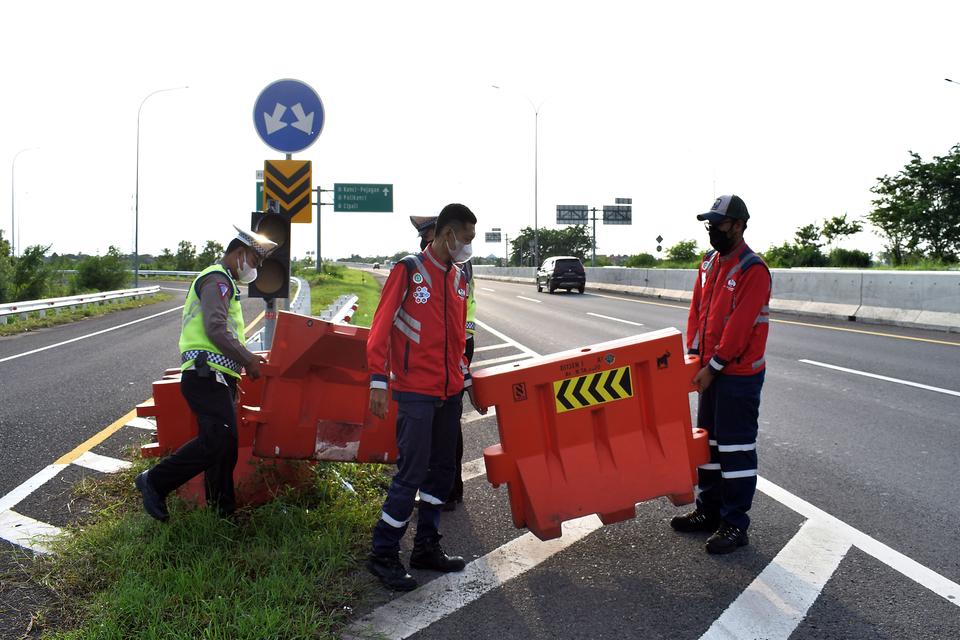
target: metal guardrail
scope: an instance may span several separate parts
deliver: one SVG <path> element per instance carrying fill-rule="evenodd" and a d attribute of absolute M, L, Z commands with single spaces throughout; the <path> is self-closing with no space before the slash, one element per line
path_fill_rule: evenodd
<path fill-rule="evenodd" d="M 95 293 L 64 297 L 0 304 L 0 324 L 6 324 L 9 317 L 18 315 L 25 320 L 31 313 L 38 313 L 40 317 L 44 317 L 47 311 L 59 312 L 60 309 L 81 307 L 100 303 L 132 298 L 138 298 L 148 295 L 152 295 L 160 292 L 159 286 L 137 288 Z"/>
<path fill-rule="evenodd" d="M 319 318 L 337 324 L 344 324 L 349 323 L 352 316 L 357 309 L 358 299 L 357 295 L 342 295 L 335 300 L 328 308 L 319 315 Z"/>
<path fill-rule="evenodd" d="M 175 271 L 153 270 L 140 270 L 138 275 L 145 276 L 163 276 L 186 277 L 196 277 L 201 271 Z"/>

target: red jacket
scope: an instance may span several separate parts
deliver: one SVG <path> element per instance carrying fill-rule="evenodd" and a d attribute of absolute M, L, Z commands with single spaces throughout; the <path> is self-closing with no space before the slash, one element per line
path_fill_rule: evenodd
<path fill-rule="evenodd" d="M 457 265 L 440 263 L 429 246 L 422 253 L 404 258 L 393 267 L 383 288 L 367 343 L 367 358 L 372 388 L 389 388 L 397 392 L 410 392 L 442 399 L 460 393 L 465 386 L 470 386 L 470 377 L 465 357 L 467 281 L 462 270 Z"/>
<path fill-rule="evenodd" d="M 765 261 L 743 242 L 726 256 L 721 256 L 715 251 L 708 252 L 703 258 L 695 285 L 689 313 L 686 337 L 688 354 L 697 354 L 717 372 L 742 376 L 756 374 L 765 369 L 765 349 L 769 326 L 769 304 L 771 289 L 771 276 Z"/>

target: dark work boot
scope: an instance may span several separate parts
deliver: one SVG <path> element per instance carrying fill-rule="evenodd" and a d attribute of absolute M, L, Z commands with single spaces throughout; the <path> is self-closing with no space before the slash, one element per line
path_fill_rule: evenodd
<path fill-rule="evenodd" d="M 366 564 L 368 570 L 379 579 L 382 584 L 389 589 L 399 591 L 411 591 L 419 585 L 416 580 L 408 574 L 397 553 L 387 554 L 379 554 L 371 551 Z"/>
<path fill-rule="evenodd" d="M 725 554 L 734 552 L 737 548 L 748 545 L 748 532 L 723 521 L 716 532 L 707 539 L 706 546 L 707 552 L 711 554 Z"/>
<path fill-rule="evenodd" d="M 672 528 L 677 531 L 682 532 L 714 532 L 720 524 L 720 518 L 715 516 L 711 516 L 697 509 L 684 515 L 673 517 L 670 522 Z"/>
<path fill-rule="evenodd" d="M 410 560 L 410 566 L 419 569 L 426 569 L 441 572 L 459 572 L 465 568 L 465 560 L 459 556 L 449 556 L 445 554 L 439 542 L 439 535 L 436 539 L 415 543 Z"/>
<path fill-rule="evenodd" d="M 145 511 L 152 517 L 162 522 L 166 522 L 169 518 L 169 514 L 164 499 L 158 494 L 149 481 L 148 471 L 143 471 L 135 477 L 135 486 L 141 493 Z"/>

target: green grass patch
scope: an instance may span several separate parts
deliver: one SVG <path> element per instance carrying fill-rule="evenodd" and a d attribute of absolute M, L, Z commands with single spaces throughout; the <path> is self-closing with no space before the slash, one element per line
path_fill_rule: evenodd
<path fill-rule="evenodd" d="M 138 638 L 259 640 L 264 638 L 311 639 L 337 638 L 362 590 L 358 563 L 365 551 L 389 480 L 380 464 L 320 463 L 313 467 L 314 477 L 308 490 L 288 491 L 266 505 L 239 510 L 235 522 L 220 519 L 212 510 L 190 508 L 176 498 L 170 497 L 171 521 L 161 525 L 144 514 L 132 478 L 147 465 L 139 460 L 132 469 L 99 479 L 82 481 L 76 488 L 78 497 L 91 504 L 90 516 L 53 543 L 54 554 L 35 559 L 29 569 L 33 579 L 52 592 L 54 605 L 37 619 L 57 622 L 44 629 L 46 639 L 69 640 Z M 344 487 L 343 480 L 350 482 L 355 492 Z"/>
<path fill-rule="evenodd" d="M 7 324 L 0 325 L 0 336 L 6 336 L 52 326 L 64 324 L 90 317 L 99 316 L 123 310 L 138 308 L 172 299 L 172 295 L 164 293 L 158 293 L 139 299 L 132 299 L 113 302 L 105 301 L 98 304 L 93 304 L 75 309 L 61 309 L 58 314 L 55 310 L 48 310 L 44 317 L 40 317 L 38 312 L 30 313 L 25 320 L 18 316 L 9 316 Z"/>
<path fill-rule="evenodd" d="M 335 265 L 324 265 L 325 272 L 321 274 L 314 272 L 302 272 L 298 275 L 308 281 L 311 287 L 311 315 L 318 315 L 341 295 L 358 295 L 358 310 L 350 322 L 354 325 L 369 327 L 380 298 L 380 284 L 372 275 L 366 272 Z"/>

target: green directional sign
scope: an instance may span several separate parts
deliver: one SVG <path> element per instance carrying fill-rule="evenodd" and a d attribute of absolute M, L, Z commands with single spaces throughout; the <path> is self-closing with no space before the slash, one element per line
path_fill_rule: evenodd
<path fill-rule="evenodd" d="M 366 184 L 334 183 L 334 211 L 339 212 L 393 212 L 393 184 Z"/>

